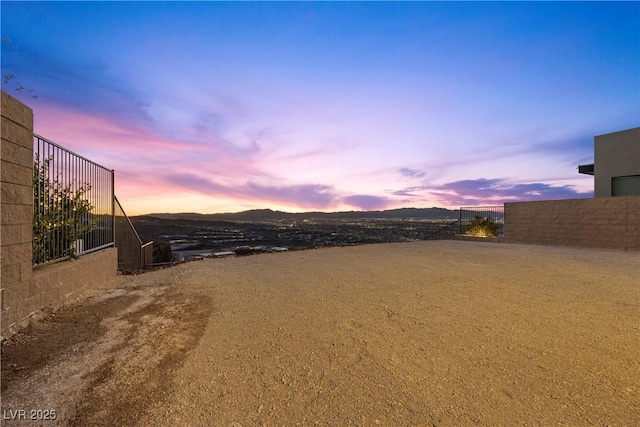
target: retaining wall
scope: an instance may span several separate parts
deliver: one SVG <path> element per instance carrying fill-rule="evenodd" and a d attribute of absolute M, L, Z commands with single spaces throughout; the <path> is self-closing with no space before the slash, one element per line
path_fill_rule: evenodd
<path fill-rule="evenodd" d="M 153 263 L 153 242 L 143 243 L 132 224 L 126 215 L 119 202 L 116 197 L 114 205 L 115 209 L 115 245 L 118 250 L 118 269 L 122 271 L 134 271 L 143 270 Z"/>
<path fill-rule="evenodd" d="M 627 196 L 623 197 L 601 197 L 589 199 L 582 199 L 505 203 L 505 238 L 507 242 L 570 246 L 577 246 L 631 250 L 640 250 L 640 196 Z"/>

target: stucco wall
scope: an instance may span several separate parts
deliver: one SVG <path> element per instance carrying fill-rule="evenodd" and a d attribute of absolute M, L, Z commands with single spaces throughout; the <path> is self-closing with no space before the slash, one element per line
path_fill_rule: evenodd
<path fill-rule="evenodd" d="M 527 202 L 505 203 L 505 240 L 511 243 L 531 243 L 536 244 L 640 250 L 640 196 L 600 198 Z"/>
<path fill-rule="evenodd" d="M 640 175 L 640 127 L 598 136 L 594 137 L 594 153 L 595 197 L 608 197 L 612 196 L 612 177 Z"/>
<path fill-rule="evenodd" d="M 5 92 L 1 92 L 1 136 L 0 179 L 1 183 L 0 210 L 0 255 L 1 261 L 0 284 L 0 330 L 3 338 L 11 335 L 25 325 L 45 307 L 56 308 L 86 289 L 108 286 L 115 282 L 117 271 L 117 251 L 113 248 L 84 256 L 77 260 L 63 262 L 34 271 L 32 265 L 33 174 L 33 114 L 32 110 Z"/>

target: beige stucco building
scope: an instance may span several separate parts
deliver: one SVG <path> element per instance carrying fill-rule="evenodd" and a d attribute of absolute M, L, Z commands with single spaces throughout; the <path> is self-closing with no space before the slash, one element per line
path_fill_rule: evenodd
<path fill-rule="evenodd" d="M 594 175 L 595 197 L 582 199 L 553 200 L 505 203 L 504 208 L 505 216 L 504 233 L 506 241 L 513 243 L 524 243 L 550 245 L 575 246 L 631 250 L 640 250 L 640 127 L 597 136 L 594 139 L 594 164 L 579 165 L 579 173 Z"/>
<path fill-rule="evenodd" d="M 594 139 L 594 164 L 579 166 L 579 173 L 594 175 L 594 197 L 629 196 L 640 195 L 640 127 L 630 129 L 597 136 Z"/>

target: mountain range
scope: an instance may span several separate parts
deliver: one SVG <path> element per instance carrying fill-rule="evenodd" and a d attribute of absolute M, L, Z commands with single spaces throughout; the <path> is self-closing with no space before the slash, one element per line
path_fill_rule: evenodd
<path fill-rule="evenodd" d="M 185 220 L 253 222 L 288 220 L 321 219 L 381 219 L 404 218 L 429 219 L 458 219 L 460 211 L 434 207 L 432 208 L 405 208 L 377 211 L 362 211 L 324 212 L 314 212 L 292 213 L 268 209 L 256 209 L 233 213 L 202 214 L 198 213 L 154 213 L 143 216 L 164 219 Z"/>

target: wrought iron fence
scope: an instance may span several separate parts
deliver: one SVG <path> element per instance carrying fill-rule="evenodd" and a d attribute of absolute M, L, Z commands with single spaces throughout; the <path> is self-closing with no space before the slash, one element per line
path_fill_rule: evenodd
<path fill-rule="evenodd" d="M 34 154 L 33 177 L 34 202 L 33 211 L 33 264 L 37 266 L 70 258 L 114 245 L 114 172 L 96 163 L 66 149 L 38 135 L 34 135 Z"/>
<path fill-rule="evenodd" d="M 504 235 L 504 205 L 498 205 L 494 206 L 460 207 L 459 229 L 460 234 L 464 234 L 479 237 L 499 237 Z"/>

